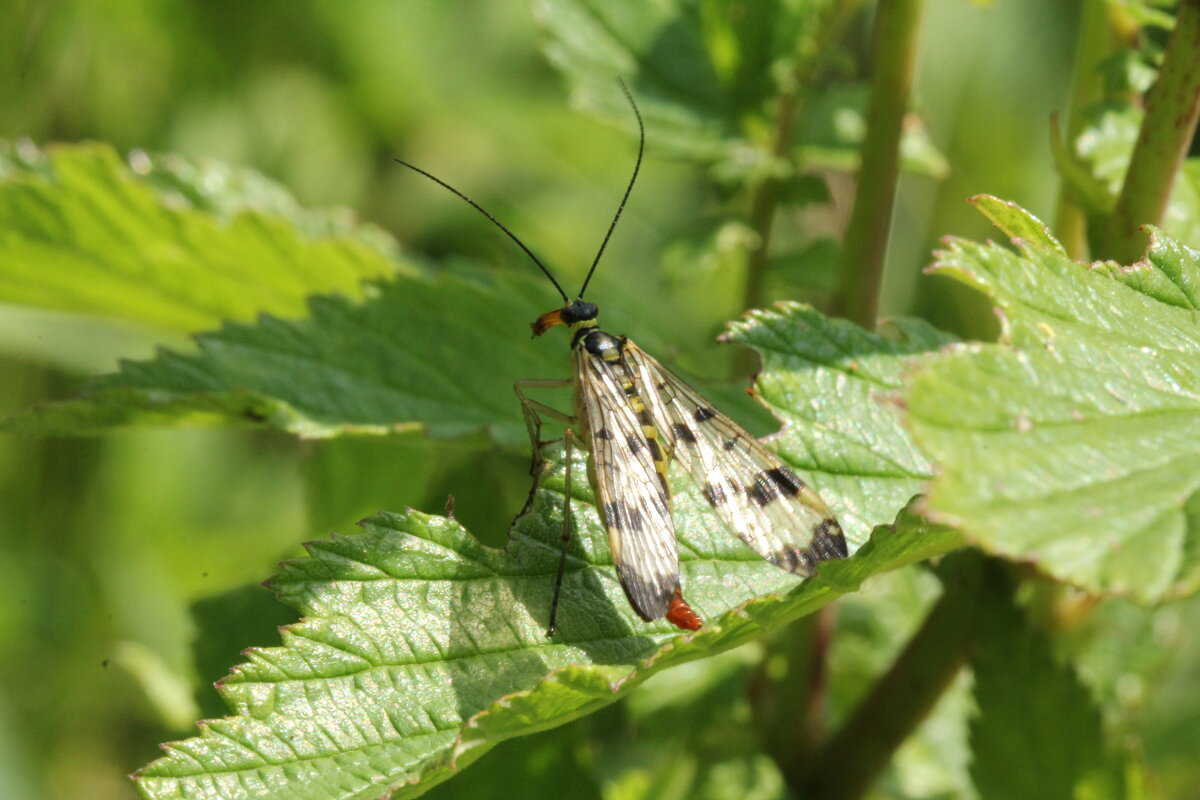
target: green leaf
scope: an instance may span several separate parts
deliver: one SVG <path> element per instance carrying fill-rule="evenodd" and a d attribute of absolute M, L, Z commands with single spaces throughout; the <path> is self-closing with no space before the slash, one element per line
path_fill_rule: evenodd
<path fill-rule="evenodd" d="M 973 657 L 974 693 L 979 715 L 971 722 L 972 778 L 982 800 L 1086 798 L 1109 800 L 1124 797 L 1122 766 L 1110 760 L 1104 740 L 1100 713 L 1070 666 L 1055 663 L 1046 637 L 1030 628 L 1012 602 L 1011 593 L 998 585 L 998 591 L 988 593 L 979 630 L 979 640 Z"/>
<path fill-rule="evenodd" d="M 517 518 L 506 551 L 485 547 L 455 521 L 414 511 L 374 516 L 359 533 L 308 544 L 309 557 L 286 563 L 271 585 L 305 620 L 286 629 L 282 647 L 250 651 L 250 659 L 220 685 L 235 716 L 204 723 L 199 737 L 167 746 L 168 755 L 139 773 L 139 787 L 147 798 L 360 798 L 413 796 L 449 777 L 504 739 L 547 729 L 606 706 L 667 667 L 729 650 L 854 590 L 868 577 L 945 552 L 959 545 L 959 535 L 905 514 L 895 526 L 880 526 L 850 559 L 823 564 L 817 576 L 804 582 L 756 557 L 720 523 L 685 474 L 672 473 L 683 582 L 689 603 L 708 620 L 704 631 L 684 635 L 663 622 L 647 625 L 634 616 L 615 577 L 605 533 L 593 506 L 584 453 L 575 453 L 572 482 L 573 534 L 554 641 L 544 637 L 560 546 L 564 482 L 560 445 L 546 450 L 547 461 L 529 512 Z M 945 339 L 919 323 L 899 323 L 900 338 L 892 342 L 794 305 L 738 322 L 731 337 L 768 348 L 759 393 L 786 421 L 772 443 L 822 493 L 860 543 L 872 527 L 892 520 L 923 478 L 916 470 L 911 444 L 895 445 L 887 436 L 905 438 L 894 407 L 880 404 L 880 393 L 894 391 L 904 359 Z M 840 391 L 836 406 L 821 399 Z"/>
<path fill-rule="evenodd" d="M 1197 253 L 1156 232 L 1146 258 L 1130 267 L 1104 263 L 1089 268 L 1031 240 L 1016 241 L 1017 253 L 998 245 L 955 240 L 939 254 L 935 270 L 986 291 L 1002 313 L 1004 333 L 1002 344 L 960 346 L 933 360 L 914 377 L 906 393 L 910 429 L 941 470 L 927 498 L 931 518 L 958 526 L 980 546 L 1013 559 L 1030 560 L 1054 576 L 1092 591 L 1128 594 L 1146 602 L 1196 589 L 1200 582 L 1196 527 L 1185 506 L 1200 486 L 1200 326 L 1200 265 Z"/>
<path fill-rule="evenodd" d="M 1144 115 L 1142 107 L 1126 104 L 1103 104 L 1087 110 L 1087 122 L 1069 152 L 1060 145 L 1056 146 L 1056 160 L 1066 186 L 1075 201 L 1091 214 L 1104 215 L 1110 213 L 1123 184 L 1130 159 Z M 1162 221 L 1162 227 L 1168 234 L 1192 247 L 1200 246 L 1200 159 L 1191 158 L 1185 160 L 1175 182 Z"/>
<path fill-rule="evenodd" d="M 650 4 L 633 0 L 537 0 L 535 11 L 552 38 L 545 48 L 552 63 L 568 78 L 574 104 L 632 131 L 634 121 L 614 76 L 626 75 L 642 111 L 650 144 L 666 155 L 713 164 L 713 175 L 719 182 L 743 184 L 753 177 L 789 181 L 792 170 L 772 153 L 777 99 L 785 93 L 801 93 L 805 111 L 796 122 L 796 159 L 812 167 L 857 171 L 867 97 L 866 83 L 850 83 L 813 90 L 799 81 L 809 79 L 818 61 L 828 61 L 833 44 L 827 34 L 839 5 L 829 0 L 703 0 L 695 3 L 676 0 Z M 914 123 L 904 129 L 901 157 L 904 169 L 940 178 L 949 173 L 946 159 L 932 144 L 922 125 Z"/>
<path fill-rule="evenodd" d="M 900 390 L 908 358 L 946 345 L 951 338 L 921 321 L 906 319 L 889 322 L 892 339 L 870 333 L 850 323 L 824 318 L 812 309 L 798 304 L 781 304 L 771 311 L 750 311 L 742 321 L 732 324 L 725 339 L 753 346 L 764 359 L 755 393 L 783 423 L 783 429 L 770 440 L 774 449 L 804 473 L 822 473 L 817 485 L 834 499 L 834 510 L 850 542 L 863 542 L 874 526 L 892 519 L 932 476 L 932 467 L 905 430 L 893 396 Z"/>
<path fill-rule="evenodd" d="M 221 683 L 221 691 L 237 716 L 203 723 L 201 736 L 168 746 L 168 755 L 137 776 L 143 795 L 150 798 L 333 797 L 411 796 L 452 775 L 504 739 L 552 727 L 613 702 L 648 677 L 668 667 L 735 647 L 855 589 L 869 575 L 942 552 L 958 542 L 955 534 L 912 526 L 893 532 L 883 527 L 852 559 L 822 565 L 820 576 L 803 582 L 755 557 L 709 515 L 703 500 L 690 491 L 678 496 L 684 581 L 691 604 L 709 618 L 706 630 L 683 636 L 664 623 L 648 625 L 636 619 L 616 581 L 604 535 L 586 489 L 579 489 L 572 504 L 577 528 L 564 585 L 558 636 L 550 642 L 543 636 L 558 556 L 562 473 L 551 469 L 533 512 L 518 520 L 508 552 L 483 547 L 454 521 L 415 512 L 379 515 L 364 522 L 364 532 L 308 544 L 310 558 L 288 562 L 270 585 L 306 619 L 284 630 L 284 647 L 250 651 L 250 659 Z M 574 485 L 587 487 L 583 458 L 575 460 Z"/>
<path fill-rule="evenodd" d="M 118 427 L 176 424 L 265 423 L 300 436 L 319 437 L 348 432 L 382 434 L 424 425 L 434 435 L 447 436 L 485 430 L 499 441 L 514 445 L 528 440 L 511 384 L 515 378 L 563 374 L 566 353 L 549 342 L 533 341 L 526 333 L 529 323 L 547 309 L 560 305 L 541 280 L 497 274 L 490 280 L 443 275 L 432 279 L 402 276 L 368 287 L 362 303 L 338 295 L 312 298 L 307 319 L 287 320 L 265 315 L 253 324 L 232 324 L 196 337 L 199 353 L 185 354 L 164 350 L 151 362 L 123 362 L 120 372 L 94 380 L 84 388 L 81 399 L 52 404 L 8 420 L 4 427 L 13 431 L 70 434 L 96 432 Z"/>
<path fill-rule="evenodd" d="M 298 317 L 306 312 L 305 298 L 313 293 L 339 292 L 355 298 L 364 279 L 392 274 L 400 267 L 387 236 L 372 229 L 359 231 L 342 217 L 300 212 L 285 191 L 249 174 L 214 167 L 190 168 L 179 159 L 168 160 L 169 170 L 142 153 L 134 159 L 144 175 L 131 170 L 106 146 L 86 145 L 0 155 L 0 300 L 50 309 L 102 315 L 178 332 L 209 328 L 228 320 L 246 320 L 261 312 Z M 222 209 L 227 219 L 219 220 L 197 207 Z M 256 204 L 265 205 L 269 212 L 251 211 Z"/>
<path fill-rule="evenodd" d="M 803 113 L 796 121 L 796 159 L 810 168 L 857 172 L 861 162 L 861 149 L 867 126 L 866 117 L 870 87 L 865 81 L 845 83 L 826 88 L 806 99 Z M 949 165 L 945 157 L 932 143 L 920 117 L 913 113 L 905 121 L 900 144 L 900 166 L 905 171 L 940 179 L 949 175 Z"/>
<path fill-rule="evenodd" d="M 1016 204 L 988 195 L 977 195 L 969 201 L 1011 239 L 1028 241 L 1032 246 L 1054 250 L 1066 256 L 1066 250 L 1054 237 L 1042 221 Z"/>
<path fill-rule="evenodd" d="M 784 781 L 779 769 L 766 752 L 750 706 L 749 695 L 763 658 L 762 647 L 747 646 L 661 672 L 636 687 L 613 713 L 606 712 L 591 726 L 590 749 L 594 756 L 594 772 L 602 776 L 609 789 L 605 797 L 626 800 L 681 800 L 685 798 L 775 800 L 785 796 Z"/>
<path fill-rule="evenodd" d="M 776 79 L 789 73 L 789 64 L 814 46 L 822 15 L 833 5 L 829 0 L 810 2 L 774 0 L 752 3 L 716 0 L 694 3 L 675 0 L 651 4 L 632 0 L 538 0 L 534 10 L 552 38 L 546 48 L 550 60 L 569 80 L 574 104 L 630 128 L 633 124 L 628 105 L 613 77 L 620 75 L 629 77 L 653 145 L 674 155 L 708 162 L 723 159 L 745 146 L 744 119 L 763 116 L 767 101 L 778 91 Z"/>

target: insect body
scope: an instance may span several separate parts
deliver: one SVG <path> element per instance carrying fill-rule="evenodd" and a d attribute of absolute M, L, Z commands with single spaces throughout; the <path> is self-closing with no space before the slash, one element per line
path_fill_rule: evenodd
<path fill-rule="evenodd" d="M 597 325 L 597 306 L 579 299 L 538 319 L 533 325 L 535 336 L 560 323 L 572 329 L 572 384 L 576 394 L 573 422 L 591 453 L 590 474 L 621 584 L 634 610 L 647 621 L 665 617 L 680 628 L 696 630 L 702 622 L 682 598 L 667 465 L 673 459 L 685 468 L 723 522 L 749 546 L 773 564 L 796 574 L 811 575 L 816 562 L 848 554 L 840 527 L 826 505 L 786 464 L 679 378 L 628 339 L 603 332 Z"/>
<path fill-rule="evenodd" d="M 743 541 L 769 562 L 793 573 L 809 576 L 819 561 L 847 556 L 841 528 L 824 502 L 789 467 L 683 381 L 625 337 L 605 333 L 597 326 L 598 307 L 582 298 L 635 183 L 645 146 L 641 115 L 625 89 L 642 133 L 633 176 L 575 301 L 570 301 L 553 275 L 515 235 L 471 199 L 434 176 L 404 161 L 399 162 L 443 186 L 476 208 L 522 248 L 559 291 L 566 305 L 542 315 L 531 325 L 537 337 L 556 325 L 566 325 L 571 332 L 572 377 L 568 380 L 526 380 L 515 382 L 538 463 L 542 417 L 564 423 L 567 464 L 562 555 L 551 607 L 548 635 L 553 635 L 570 533 L 570 455 L 576 440 L 590 451 L 589 475 L 608 537 L 619 580 L 633 609 L 646 621 L 664 618 L 682 629 L 697 630 L 703 622 L 683 599 L 667 469 L 672 459 L 686 469 L 718 516 Z M 523 390 L 567 386 L 574 388 L 573 414 L 566 414 L 527 396 Z"/>

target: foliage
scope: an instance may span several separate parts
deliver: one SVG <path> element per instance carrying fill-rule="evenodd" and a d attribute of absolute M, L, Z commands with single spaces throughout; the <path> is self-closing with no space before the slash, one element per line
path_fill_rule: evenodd
<path fill-rule="evenodd" d="M 0 157 L 0 338 L 4 362 L 0 505 L 5 541 L 0 710 L 0 796 L 184 798 L 561 795 L 565 798 L 1006 797 L 1147 798 L 1194 792 L 1200 555 L 1197 532 L 1200 161 L 1129 205 L 1145 132 L 1180 109 L 1142 102 L 1171 55 L 1170 31 L 1200 29 L 1196 1 L 1087 4 L 1076 21 L 1052 4 L 927 1 L 918 85 L 900 129 L 867 137 L 881 53 L 866 5 L 851 0 L 463 1 L 445 5 L 300 3 L 282 16 L 269 6 L 144 4 L 141 17 L 23 3 L 6 33 Z M 688 476 L 672 471 L 684 588 L 706 626 L 693 634 L 639 620 L 622 595 L 580 451 L 566 464 L 560 440 L 540 443 L 529 487 L 526 433 L 511 381 L 566 375 L 563 337 L 528 338 L 528 323 L 560 299 L 475 211 L 389 162 L 392 152 L 436 171 L 505 220 L 573 289 L 610 217 L 632 156 L 634 121 L 615 76 L 632 87 L 649 134 L 642 176 L 589 293 L 605 323 L 682 371 L 765 441 L 830 503 L 852 550 L 803 581 L 757 558 L 717 520 Z M 842 244 L 867 229 L 843 228 L 851 192 L 895 192 L 864 149 L 893 147 L 903 171 L 879 305 L 896 315 L 872 330 L 825 313 L 846 306 Z M 1107 261 L 1118 211 L 1161 204 L 1141 260 Z M 560 551 L 568 469 L 572 531 L 556 638 L 543 635 Z M 165 739 L 165 755 L 121 779 Z"/>

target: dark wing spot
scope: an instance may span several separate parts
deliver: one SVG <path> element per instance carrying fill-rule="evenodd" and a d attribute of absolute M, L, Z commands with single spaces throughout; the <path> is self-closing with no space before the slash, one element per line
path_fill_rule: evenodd
<path fill-rule="evenodd" d="M 814 537 L 810 548 L 815 560 L 823 560 L 846 557 L 848 553 L 847 546 L 843 534 L 837 521 L 830 516 L 818 524 L 814 530 Z"/>
<path fill-rule="evenodd" d="M 703 490 L 703 494 L 710 504 L 714 507 L 720 506 L 727 502 L 727 496 L 724 488 L 721 482 L 708 482 Z"/>
<path fill-rule="evenodd" d="M 633 507 L 625 501 L 618 500 L 604 504 L 603 509 L 606 525 L 615 529 L 628 532 L 641 532 L 644 527 L 643 515 L 639 509 Z"/>
<path fill-rule="evenodd" d="M 811 573 L 811 564 L 813 560 L 806 549 L 789 548 L 773 552 L 767 556 L 767 560 L 776 566 L 793 573 L 797 573 L 806 575 Z"/>
<path fill-rule="evenodd" d="M 770 553 L 766 558 L 772 563 L 793 573 L 808 576 L 812 575 L 818 562 L 826 560 L 846 557 L 847 551 L 846 544 L 839 525 L 834 518 L 825 518 L 813 530 L 813 538 L 808 548 L 787 548 Z"/>
<path fill-rule="evenodd" d="M 593 434 L 594 438 L 606 441 L 609 441 L 613 439 L 613 434 L 607 427 L 599 429 Z"/>
<path fill-rule="evenodd" d="M 698 422 L 702 423 L 712 419 L 717 416 L 716 412 L 711 408 L 707 407 L 697 407 L 693 415 L 694 419 Z"/>
<path fill-rule="evenodd" d="M 785 466 L 781 466 L 764 472 L 763 474 L 776 485 L 781 492 L 789 496 L 793 496 L 799 493 L 801 489 L 805 488 L 804 482 L 789 468 Z"/>
<path fill-rule="evenodd" d="M 754 500 L 760 507 L 765 507 L 779 497 L 780 491 L 778 485 L 767 476 L 767 472 L 763 472 L 756 475 L 753 485 L 747 488 L 747 492 L 750 498 Z"/>
<path fill-rule="evenodd" d="M 734 439 L 729 439 L 724 442 L 722 446 L 725 451 L 732 451 L 736 446 L 738 442 Z"/>
<path fill-rule="evenodd" d="M 671 429 L 673 435 L 676 441 L 691 445 L 695 445 L 697 441 L 696 435 L 686 424 L 677 422 L 672 424 Z"/>
<path fill-rule="evenodd" d="M 750 496 L 761 506 L 767 505 L 782 495 L 791 496 L 798 494 L 805 485 L 801 479 L 788 467 L 782 466 L 760 472 L 755 478 L 754 484 L 748 491 Z"/>
<path fill-rule="evenodd" d="M 637 434 L 629 434 L 627 437 L 627 446 L 631 454 L 637 454 L 643 446 L 643 439 L 641 435 Z"/>

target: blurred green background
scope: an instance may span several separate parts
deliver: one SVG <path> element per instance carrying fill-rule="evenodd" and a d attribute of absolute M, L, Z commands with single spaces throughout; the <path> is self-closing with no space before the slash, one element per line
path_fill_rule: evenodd
<path fill-rule="evenodd" d="M 283 184 L 307 207 L 341 206 L 393 233 L 407 251 L 434 260 L 468 258 L 520 270 L 530 269 L 516 249 L 460 202 L 392 163 L 393 154 L 425 166 L 466 191 L 507 223 L 573 286 L 592 258 L 632 166 L 629 135 L 571 109 L 562 79 L 542 53 L 547 37 L 525 0 L 229 2 L 3 0 L 0 8 L 0 138 L 18 143 L 107 141 L 123 153 L 139 149 L 254 168 Z M 155 743 L 191 734 L 193 720 L 226 711 L 211 687 L 251 644 L 273 644 L 293 613 L 255 584 L 271 575 L 277 560 L 301 554 L 299 542 L 344 529 L 375 509 L 410 506 L 439 512 L 453 493 L 458 517 L 485 540 L 498 544 L 527 487 L 527 455 L 474 439 L 432 443 L 420 437 L 302 442 L 274 433 L 166 430 L 84 439 L 4 438 L 0 454 L 0 798 L 130 798 L 136 794 L 124 775 L 156 756 Z M 1067 105 L 1082 2 L 930 0 L 925 17 L 914 110 L 950 168 L 943 178 L 907 173 L 901 183 L 882 306 L 883 314 L 917 314 L 965 336 L 989 336 L 994 324 L 985 304 L 920 274 L 941 235 L 987 238 L 990 226 L 964 202 L 972 194 L 991 192 L 1053 221 L 1058 187 L 1050 156 L 1048 119 Z M 652 148 L 595 292 L 614 324 L 696 374 L 726 378 L 730 358 L 710 345 L 722 322 L 740 313 L 736 274 L 695 273 L 671 258 L 700 217 L 721 207 L 690 165 L 657 157 Z M 68 396 L 84 377 L 112 370 L 120 357 L 142 358 L 179 337 L 116 322 L 0 305 L 0 412 Z M 935 589 L 912 575 L 875 594 L 911 594 L 912 607 L 889 627 L 849 603 L 842 667 L 864 678 L 886 661 L 878 649 L 855 654 L 854 638 L 899 642 Z M 853 194 L 848 177 L 830 172 L 831 204 L 818 219 L 798 215 L 779 224 L 840 227 Z M 1171 732 L 1200 718 L 1193 697 L 1163 717 L 1153 758 L 1182 758 Z M 579 756 L 580 734 L 567 732 L 546 747 L 548 772 Z M 868 27 L 863 17 L 847 33 L 850 54 L 863 55 Z M 1163 667 L 1165 693 L 1200 676 Z M 894 794 L 926 796 L 919 781 Z M 934 781 L 929 792 L 965 792 Z M 620 727 L 611 715 L 589 725 Z"/>

